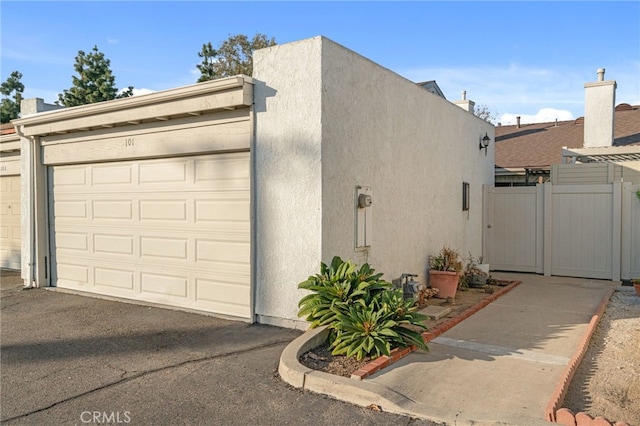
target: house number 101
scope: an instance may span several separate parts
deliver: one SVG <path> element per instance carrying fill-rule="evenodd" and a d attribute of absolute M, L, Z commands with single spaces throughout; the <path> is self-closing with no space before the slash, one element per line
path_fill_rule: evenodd
<path fill-rule="evenodd" d="M 129 147 L 134 146 L 134 139 L 132 138 L 126 138 L 124 144 L 125 147 Z"/>

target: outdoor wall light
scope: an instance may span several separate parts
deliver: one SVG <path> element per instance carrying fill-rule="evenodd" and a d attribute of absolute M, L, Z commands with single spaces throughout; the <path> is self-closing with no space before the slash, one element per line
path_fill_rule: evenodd
<path fill-rule="evenodd" d="M 484 137 L 480 140 L 479 147 L 480 150 L 484 149 L 485 151 L 485 157 L 487 154 L 487 149 L 491 139 L 488 136 L 487 132 L 486 132 Z"/>

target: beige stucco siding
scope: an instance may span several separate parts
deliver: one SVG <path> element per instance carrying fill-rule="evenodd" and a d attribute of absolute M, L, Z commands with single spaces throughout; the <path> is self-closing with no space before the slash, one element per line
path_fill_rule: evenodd
<path fill-rule="evenodd" d="M 319 38 L 272 47 L 255 52 L 254 59 L 255 129 L 256 139 L 254 152 L 255 170 L 256 312 L 259 321 L 294 327 L 300 293 L 295 286 L 319 266 L 322 245 L 321 216 L 323 201 L 321 159 L 321 55 Z"/>
<path fill-rule="evenodd" d="M 323 259 L 329 259 L 336 254 L 350 258 L 360 264 L 368 261 L 388 279 L 396 278 L 405 272 L 417 273 L 423 281 L 427 267 L 427 256 L 435 253 L 444 243 L 458 249 L 465 257 L 470 250 L 476 257 L 481 254 L 482 200 L 482 184 L 493 184 L 493 143 L 487 155 L 478 149 L 479 139 L 487 133 L 494 139 L 492 126 L 444 99 L 432 94 L 398 75 L 343 47 L 324 39 L 323 45 L 323 131 L 322 157 L 323 173 Z M 373 194 L 373 242 L 368 252 L 353 252 L 354 189 L 356 185 L 371 186 Z M 466 212 L 461 211 L 462 181 L 471 183 L 471 210 Z"/>
<path fill-rule="evenodd" d="M 493 126 L 363 57 L 325 38 L 316 38 L 256 51 L 254 58 L 256 133 L 255 147 L 256 187 L 257 294 L 256 311 L 260 321 L 305 327 L 305 323 L 296 323 L 297 302 L 304 293 L 297 289 L 297 283 L 318 272 L 320 261 L 329 262 L 335 254 L 360 264 L 367 261 L 390 280 L 405 272 L 418 273 L 424 281 L 427 258 L 445 244 L 458 248 L 463 255 L 480 255 L 482 244 L 482 184 L 493 184 Z M 372 246 L 366 251 L 355 251 L 355 190 L 357 185 L 371 187 L 373 197 L 372 214 Z M 462 181 L 471 183 L 471 211 L 462 212 Z M 478 149 L 479 140 L 487 133 L 492 140 L 487 155 Z"/>

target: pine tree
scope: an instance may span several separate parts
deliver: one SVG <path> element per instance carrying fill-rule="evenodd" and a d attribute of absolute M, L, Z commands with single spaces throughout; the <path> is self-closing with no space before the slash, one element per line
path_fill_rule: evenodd
<path fill-rule="evenodd" d="M 0 108 L 0 123 L 7 123 L 19 117 L 20 105 L 22 98 L 22 94 L 24 91 L 24 86 L 21 80 L 23 75 L 17 71 L 13 71 L 6 81 L 0 85 L 0 93 L 3 95 Z"/>
<path fill-rule="evenodd" d="M 88 55 L 81 49 L 76 57 L 74 68 L 77 75 L 72 77 L 73 86 L 69 89 L 58 95 L 60 104 L 69 107 L 110 100 L 118 98 L 129 97 L 133 95 L 133 87 L 129 86 L 123 93 L 118 94 L 118 90 L 115 85 L 115 77 L 110 68 L 110 60 L 105 58 L 104 54 L 99 51 L 96 45 Z"/>
<path fill-rule="evenodd" d="M 276 42 L 274 38 L 269 39 L 266 35 L 257 33 L 251 40 L 245 35 L 240 34 L 230 37 L 219 45 L 218 49 L 213 49 L 211 42 L 204 44 L 198 55 L 203 61 L 197 66 L 201 73 L 197 81 L 200 82 L 231 76 L 243 74 L 251 77 L 253 70 L 253 52 L 259 49 L 276 45 Z"/>

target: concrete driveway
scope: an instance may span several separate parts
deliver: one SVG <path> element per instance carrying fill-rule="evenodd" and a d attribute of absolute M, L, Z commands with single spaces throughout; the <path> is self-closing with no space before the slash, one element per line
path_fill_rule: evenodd
<path fill-rule="evenodd" d="M 1 381 L 0 421 L 4 424 L 39 425 L 123 424 L 138 425 L 294 425 L 305 424 L 328 425 L 344 424 L 365 425 L 434 425 L 428 422 L 398 415 L 377 412 L 290 387 L 278 378 L 277 369 L 280 354 L 289 342 L 301 334 L 297 331 L 224 320 L 209 316 L 106 300 L 40 289 L 22 290 L 18 272 L 2 270 L 0 299 L 1 343 L 0 353 Z"/>

